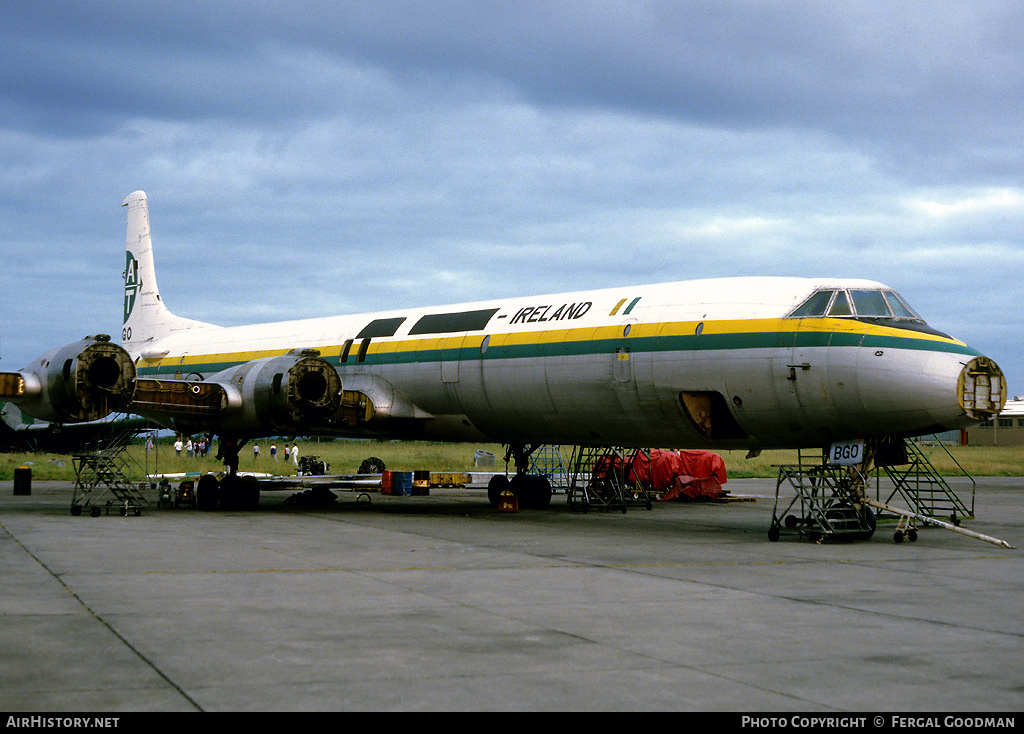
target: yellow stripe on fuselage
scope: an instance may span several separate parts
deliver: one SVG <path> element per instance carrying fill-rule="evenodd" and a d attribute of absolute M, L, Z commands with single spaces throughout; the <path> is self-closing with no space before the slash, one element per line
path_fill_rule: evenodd
<path fill-rule="evenodd" d="M 962 341 L 934 334 L 840 318 L 805 318 L 801 319 L 744 319 L 668 321 L 630 324 L 626 335 L 625 324 L 592 325 L 543 330 L 527 330 L 490 334 L 483 332 L 453 336 L 431 336 L 423 338 L 378 338 L 371 341 L 366 355 L 387 355 L 395 358 L 409 354 L 465 348 L 480 348 L 485 338 L 489 336 L 489 348 L 514 347 L 560 343 L 570 344 L 593 341 L 627 340 L 632 341 L 657 337 L 664 340 L 680 337 L 698 337 L 811 333 L 836 333 L 859 334 L 967 347 Z M 166 374 L 170 372 L 188 373 L 202 367 L 218 365 L 220 369 L 257 359 L 285 354 L 297 345 L 289 344 L 277 349 L 246 350 L 233 352 L 199 353 L 142 360 L 139 367 L 146 371 Z M 318 346 L 322 356 L 333 361 L 339 357 L 344 347 L 341 343 Z M 353 345 L 346 364 L 356 364 L 357 345 Z"/>

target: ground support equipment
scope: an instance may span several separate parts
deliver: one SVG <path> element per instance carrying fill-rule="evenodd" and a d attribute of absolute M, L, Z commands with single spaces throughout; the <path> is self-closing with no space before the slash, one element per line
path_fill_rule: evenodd
<path fill-rule="evenodd" d="M 963 501 L 939 473 L 919 444 L 911 440 L 904 440 L 905 462 L 898 464 L 880 464 L 879 468 L 892 482 L 893 488 L 884 503 L 889 504 L 897 495 L 907 504 L 912 514 L 935 518 L 941 517 L 948 518 L 951 523 L 958 526 L 960 517 L 974 517 L 974 481 L 971 477 L 972 489 L 970 507 Z"/>
<path fill-rule="evenodd" d="M 625 514 L 629 506 L 642 506 L 649 510 L 653 508 L 648 487 L 632 478 L 633 461 L 642 450 L 600 447 L 576 446 L 572 452 L 570 464 L 572 468 L 567 495 L 569 504 L 585 511 L 591 508 L 618 510 Z"/>
<path fill-rule="evenodd" d="M 798 464 L 779 466 L 772 521 L 768 534 L 769 540 L 776 541 L 784 534 L 796 534 L 818 542 L 828 539 L 858 540 L 870 538 L 876 528 L 874 514 L 863 501 L 864 478 L 856 467 L 842 467 L 823 463 L 808 465 L 802 462 Z M 780 488 L 787 483 L 794 491 L 794 496 L 780 512 Z"/>
<path fill-rule="evenodd" d="M 546 477 L 553 492 L 564 491 L 568 489 L 569 476 L 566 469 L 560 445 L 542 445 L 530 455 L 530 462 L 529 473 Z"/>
<path fill-rule="evenodd" d="M 110 434 L 90 451 L 82 451 L 71 456 L 75 472 L 75 481 L 70 514 L 77 516 L 87 510 L 92 517 L 97 517 L 105 510 L 108 515 L 113 508 L 124 516 L 131 514 L 138 516 L 150 504 L 141 492 L 144 485 L 134 483 L 129 475 L 140 473 L 132 465 L 127 453 L 127 446 L 133 434 L 129 431 L 120 431 L 113 421 Z"/>

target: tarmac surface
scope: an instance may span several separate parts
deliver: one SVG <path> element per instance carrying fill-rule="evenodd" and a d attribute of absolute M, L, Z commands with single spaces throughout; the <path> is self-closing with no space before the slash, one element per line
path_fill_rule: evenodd
<path fill-rule="evenodd" d="M 730 480 L 725 489 L 754 501 L 721 504 L 657 503 L 649 510 L 578 512 L 557 494 L 550 509 L 498 513 L 479 489 L 431 490 L 430 497 L 373 497 L 368 504 L 345 492 L 328 508 L 300 509 L 283 501 L 290 493 L 265 494 L 258 510 L 221 512 L 148 508 L 139 515 L 71 516 L 71 484 L 33 481 L 30 496 L 14 496 L 11 480 L 0 484 L 0 712 L 267 711 L 487 711 L 1018 712 L 1024 705 L 1024 479 L 977 479 L 975 517 L 963 526 L 1017 546 L 1006 549 L 940 528 L 922 528 L 917 542 L 894 543 L 892 528 L 883 524 L 869 541 L 816 543 L 794 535 L 768 541 L 775 480 Z"/>

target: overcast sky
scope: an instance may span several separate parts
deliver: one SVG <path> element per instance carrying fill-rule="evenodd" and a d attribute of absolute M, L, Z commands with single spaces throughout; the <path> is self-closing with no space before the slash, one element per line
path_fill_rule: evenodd
<path fill-rule="evenodd" d="M 1002 364 L 1012 394 L 1024 394 L 1024 42 L 1024 4 L 1016 0 L 965 3 L 888 0 L 861 2 L 393 2 L 49 2 L 5 0 L 0 5 L 0 307 L 0 370 L 16 370 L 45 350 L 92 333 L 121 334 L 126 194 L 142 188 L 149 197 L 159 282 L 166 303 L 178 314 L 225 325 L 624 284 L 758 274 L 873 278 L 898 289 L 932 325 L 960 337 Z"/>

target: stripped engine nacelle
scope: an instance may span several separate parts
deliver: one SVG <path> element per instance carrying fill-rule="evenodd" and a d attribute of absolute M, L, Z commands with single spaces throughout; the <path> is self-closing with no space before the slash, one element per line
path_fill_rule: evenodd
<path fill-rule="evenodd" d="M 330 421 L 338 409 L 341 397 L 341 380 L 335 368 L 313 350 L 296 350 L 286 355 L 253 360 L 212 375 L 207 381 L 221 385 L 226 393 L 226 406 L 223 417 L 216 421 L 219 430 L 226 430 L 249 435 L 271 435 L 278 432 L 292 433 L 322 425 Z"/>
<path fill-rule="evenodd" d="M 18 372 L 0 374 L 0 399 L 15 403 L 25 413 L 37 419 L 59 423 L 73 423 L 100 419 L 113 412 L 126 412 L 131 404 L 135 385 L 136 369 L 131 357 L 121 346 L 111 343 L 107 335 L 95 335 L 46 353 Z"/>

